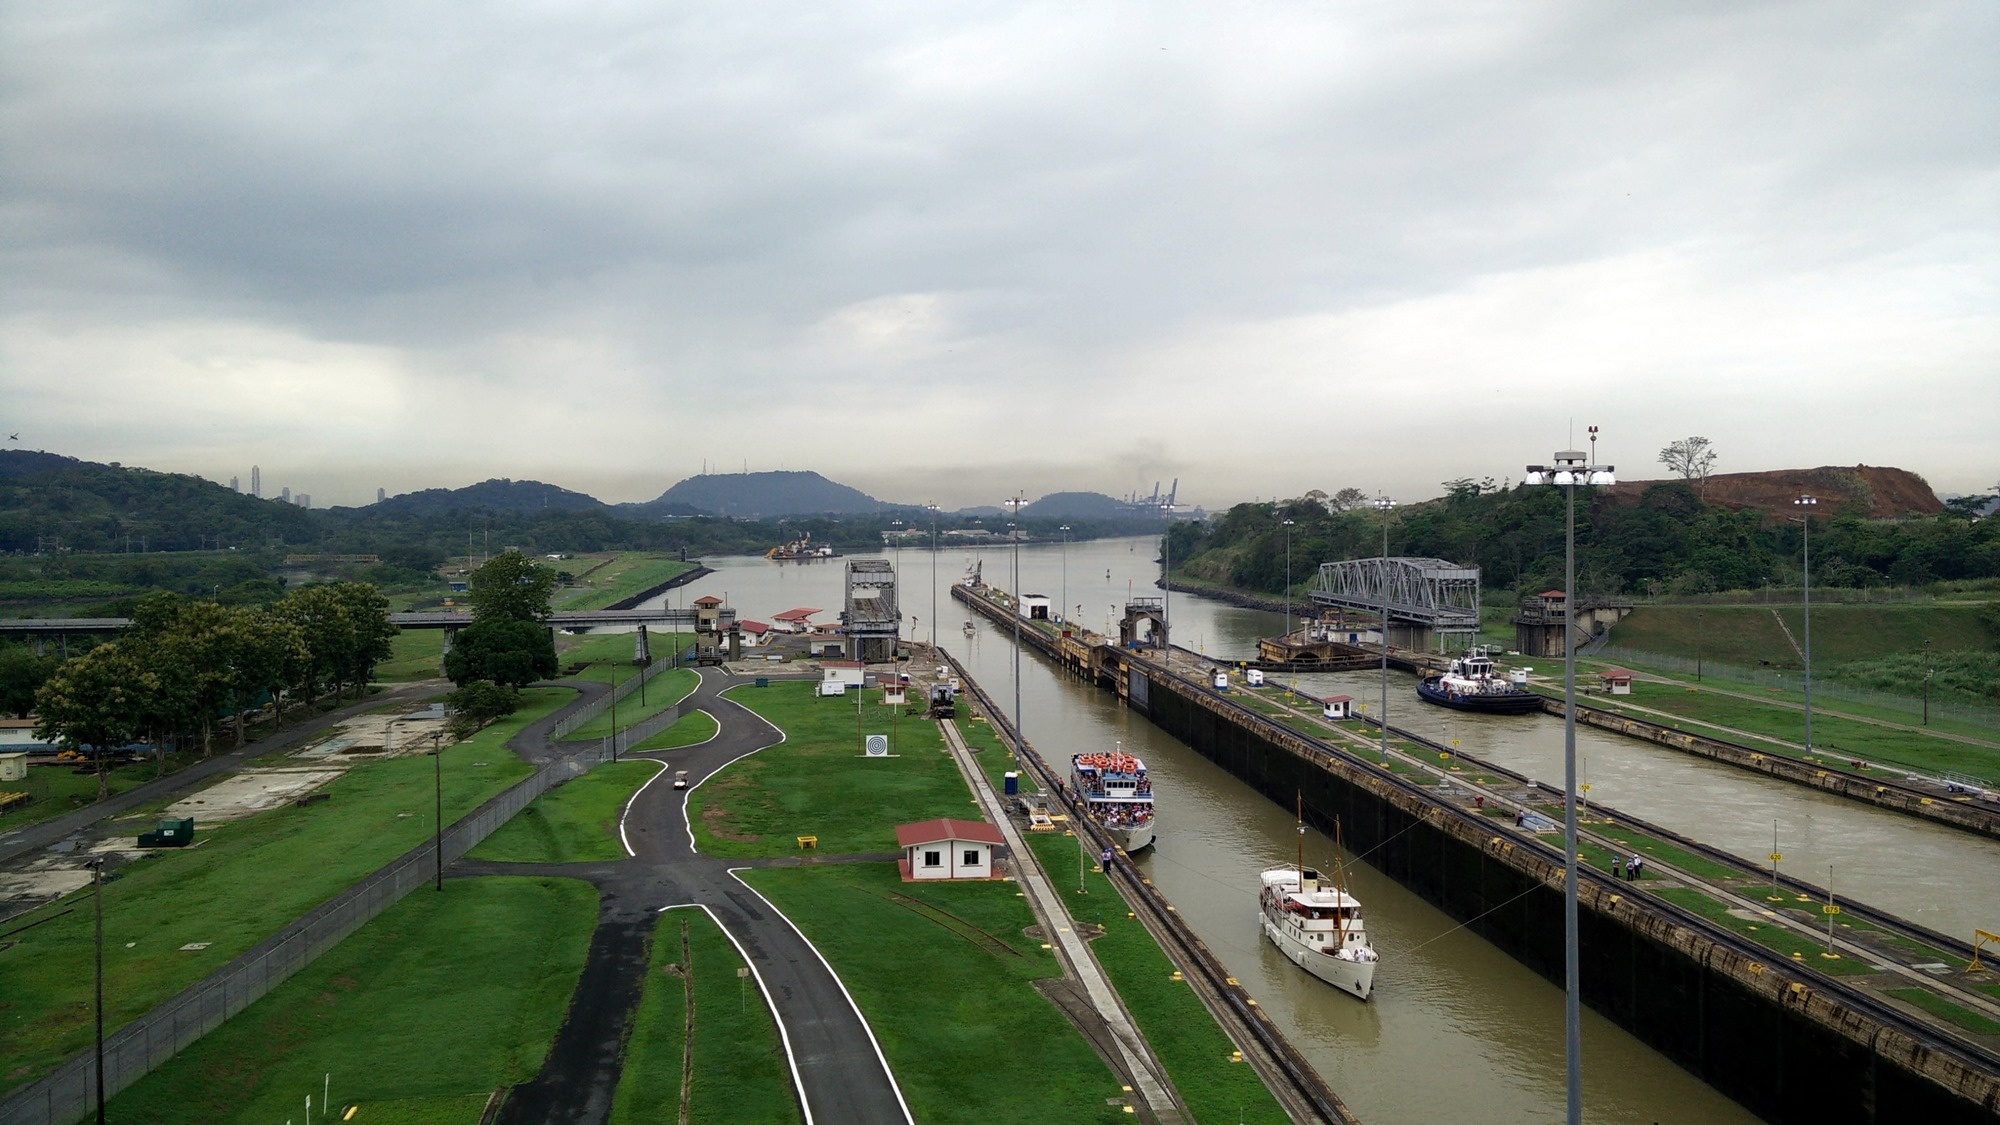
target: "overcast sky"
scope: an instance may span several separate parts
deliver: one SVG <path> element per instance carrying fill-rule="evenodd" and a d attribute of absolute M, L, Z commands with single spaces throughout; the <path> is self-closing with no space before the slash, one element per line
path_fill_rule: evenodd
<path fill-rule="evenodd" d="M 815 469 L 889 500 L 967 505 L 1067 488 L 1120 493 L 1179 476 L 1182 501 L 1210 505 L 1347 486 L 1421 500 L 1450 477 L 1515 477 L 1594 423 L 1622 477 L 1660 476 L 1659 448 L 1691 433 L 1714 439 L 1720 472 L 1862 462 L 1911 468 L 1943 492 L 1989 490 L 2000 478 L 2000 14 L 1993 1 L 1818 3 L 809 4 L 63 3 L 0 0 L 0 427 L 26 447 L 226 479 L 261 463 L 267 495 L 285 484 L 324 505 L 499 476 L 545 480 L 614 501 L 647 499 L 700 468 Z"/>

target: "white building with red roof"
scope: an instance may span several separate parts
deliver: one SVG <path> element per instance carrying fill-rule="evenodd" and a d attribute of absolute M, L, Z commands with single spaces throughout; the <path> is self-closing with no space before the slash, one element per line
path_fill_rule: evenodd
<path fill-rule="evenodd" d="M 772 628 L 778 632 L 796 634 L 810 632 L 814 627 L 809 619 L 822 610 L 816 608 L 802 607 L 784 611 L 773 616 Z"/>
<path fill-rule="evenodd" d="M 1005 843 L 997 827 L 983 822 L 941 818 L 935 820 L 896 826 L 897 840 L 904 853 L 899 865 L 903 881 L 963 879 L 992 879 L 1002 877 L 996 850 Z"/>

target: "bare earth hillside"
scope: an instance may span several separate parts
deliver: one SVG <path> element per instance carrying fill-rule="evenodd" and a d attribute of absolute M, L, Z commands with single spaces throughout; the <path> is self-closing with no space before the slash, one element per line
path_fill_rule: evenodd
<path fill-rule="evenodd" d="M 1848 511 L 1874 519 L 1935 514 L 1944 507 L 1929 485 L 1918 475 L 1900 468 L 1859 465 L 1852 467 L 1836 467 L 1711 475 L 1704 486 L 1695 485 L 1709 503 L 1732 508 L 1754 508 L 1774 514 L 1796 512 L 1792 502 L 1803 494 L 1819 498 L 1819 512 L 1826 517 Z M 1635 503 L 1648 487 L 1665 481 L 1621 481 L 1610 489 L 1611 497 Z"/>

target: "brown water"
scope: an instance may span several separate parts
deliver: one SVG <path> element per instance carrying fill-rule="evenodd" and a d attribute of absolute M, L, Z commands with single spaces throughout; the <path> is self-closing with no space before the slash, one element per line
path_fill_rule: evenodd
<path fill-rule="evenodd" d="M 1146 759 L 1158 785 L 1160 842 L 1136 861 L 1365 1122 L 1559 1120 L 1563 1101 L 1562 993 L 1366 864 L 1350 865 L 1350 880 L 1383 957 L 1372 1001 L 1359 1004 L 1305 975 L 1260 938 L 1255 922 L 1255 876 L 1263 866 L 1289 858 L 1296 846 L 1291 815 L 1095 688 L 1061 676 L 1031 651 L 1021 657 L 1022 727 L 1050 760 L 1119 743 Z M 1645 744 L 1580 729 L 1577 742 L 1592 796 L 1747 856 L 1766 854 L 1775 817 L 1787 868 L 1820 881 L 1833 863 L 1835 890 L 1954 932 L 2000 921 L 2000 846 Z M 1746 1112 L 1623 1031 L 1586 1010 L 1583 1023 L 1586 1114 L 1593 1122 L 1750 1121 Z M 1113 540 L 1020 549 L 1021 589 L 1084 608 L 1078 619 L 1098 630 L 1129 592 L 1156 595 L 1156 540 Z M 1391 673 L 1390 721 L 1531 775 L 1560 782 L 1561 723 L 1551 718 L 1469 716 L 1416 703 L 1409 677 Z M 745 558 L 707 560 L 718 572 L 670 595 L 680 603 L 713 592 L 756 620 L 795 606 L 821 606 L 835 620 L 842 602 L 841 562 L 800 565 Z M 982 621 L 968 639 L 959 626 L 970 614 L 947 594 L 975 553 L 947 548 L 935 557 L 937 641 L 963 660 L 997 702 L 1011 709 L 1014 691 L 1012 637 Z M 1257 638 L 1280 629 L 1280 616 L 1175 594 L 1170 606 L 1178 644 L 1224 658 L 1252 655 Z M 931 554 L 905 550 L 901 602 L 919 640 L 932 636 Z M 1377 673 L 1297 678 L 1304 690 L 1336 689 L 1372 703 L 1380 687 Z M 987 581 L 1011 588 L 1012 551 L 982 551 Z M 1330 841 L 1311 833 L 1307 858 L 1325 864 L 1334 854 Z M 1914 878 L 1943 870 L 1950 878 Z"/>

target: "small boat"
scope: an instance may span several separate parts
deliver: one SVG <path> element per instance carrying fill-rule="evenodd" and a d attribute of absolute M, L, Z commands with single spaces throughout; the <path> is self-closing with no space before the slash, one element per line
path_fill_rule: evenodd
<path fill-rule="evenodd" d="M 833 547 L 825 544 L 814 544 L 811 539 L 811 535 L 808 531 L 799 538 L 769 549 L 765 554 L 766 558 L 775 561 L 796 561 L 800 562 L 815 561 L 840 557 Z"/>
<path fill-rule="evenodd" d="M 1365 1001 L 1369 998 L 1379 956 L 1368 940 L 1359 902 L 1345 892 L 1338 871 L 1330 887 L 1319 871 L 1304 866 L 1302 803 L 1301 797 L 1299 826 L 1300 850 L 1297 864 L 1267 868 L 1261 873 L 1260 922 L 1265 935 L 1284 955 L 1318 978 Z"/>
<path fill-rule="evenodd" d="M 970 620 L 966 620 L 963 624 L 963 634 L 969 637 L 974 635 L 975 631 L 975 627 L 974 622 Z"/>
<path fill-rule="evenodd" d="M 1107 831 L 1126 852 L 1136 852 L 1154 843 L 1155 814 L 1151 782 L 1143 762 L 1136 756 L 1123 753 L 1122 748 L 1109 754 L 1079 754 L 1073 756 L 1069 781 L 1073 792 L 1082 803 L 1085 815 Z"/>
<path fill-rule="evenodd" d="M 1525 714 L 1539 711 L 1542 707 L 1541 697 L 1511 682 L 1496 671 L 1493 660 L 1483 649 L 1476 647 L 1452 661 L 1447 670 L 1441 673 L 1433 672 L 1422 677 L 1417 686 L 1418 696 L 1426 702 L 1459 710 L 1491 714 Z"/>

